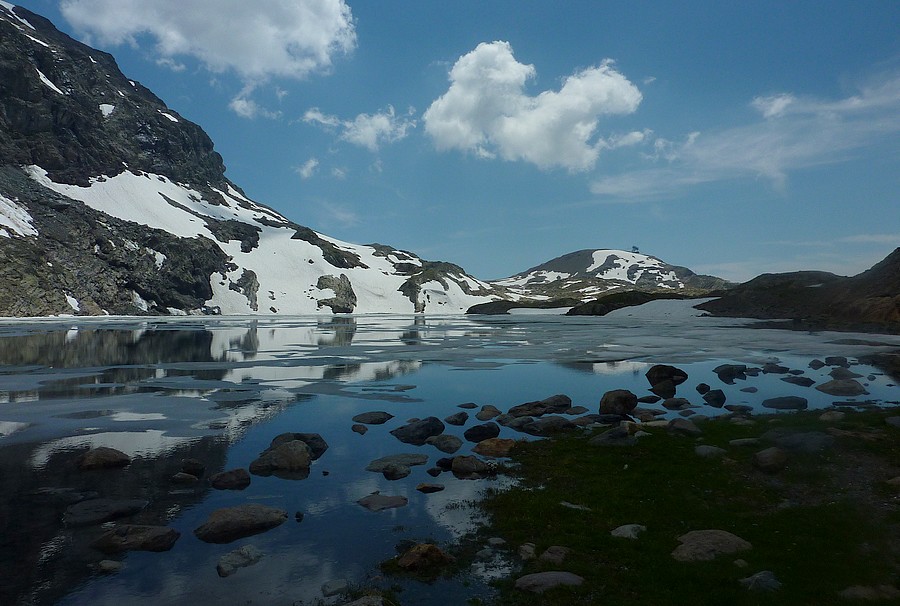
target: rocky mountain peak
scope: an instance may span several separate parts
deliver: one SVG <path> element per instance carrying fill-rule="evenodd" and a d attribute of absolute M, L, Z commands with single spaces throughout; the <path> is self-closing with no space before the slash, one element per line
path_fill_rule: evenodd
<path fill-rule="evenodd" d="M 213 148 L 213 143 L 200 127 L 178 115 L 148 89 L 123 75 L 111 55 L 84 45 L 57 30 L 50 21 L 23 8 L 0 5 L 0 150 L 6 163 L 41 166 L 55 182 L 86 186 L 90 176 L 114 176 L 127 169 L 166 175 L 175 181 L 201 185 L 223 183 L 225 168 L 221 157 Z"/>

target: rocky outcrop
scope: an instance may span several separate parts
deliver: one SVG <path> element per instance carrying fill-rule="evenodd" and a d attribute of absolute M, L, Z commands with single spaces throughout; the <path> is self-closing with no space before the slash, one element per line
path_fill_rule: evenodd
<path fill-rule="evenodd" d="M 721 298 L 699 305 L 698 308 L 720 316 L 793 320 L 789 326 L 803 329 L 820 328 L 871 330 L 896 333 L 900 331 L 900 247 L 883 260 L 861 274 L 847 278 L 824 272 L 798 272 L 778 274 L 764 274 L 725 292 Z"/>

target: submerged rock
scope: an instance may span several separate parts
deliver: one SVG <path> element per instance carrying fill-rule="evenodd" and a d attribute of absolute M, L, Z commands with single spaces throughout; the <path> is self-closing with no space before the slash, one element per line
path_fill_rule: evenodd
<path fill-rule="evenodd" d="M 450 415 L 444 418 L 444 420 L 447 424 L 455 426 L 462 426 L 467 422 L 469 414 L 464 411 L 461 411 Z"/>
<path fill-rule="evenodd" d="M 211 486 L 216 489 L 223 490 L 242 490 L 249 486 L 251 482 L 250 476 L 246 469 L 240 468 L 217 473 L 210 477 Z"/>
<path fill-rule="evenodd" d="M 455 558 L 446 553 L 434 544 L 426 543 L 414 545 L 401 556 L 397 560 L 397 565 L 401 568 L 409 571 L 420 572 L 432 570 L 448 565 L 455 562 Z"/>
<path fill-rule="evenodd" d="M 72 527 L 94 525 L 136 514 L 142 510 L 148 505 L 148 501 L 135 499 L 117 499 L 99 498 L 82 501 L 69 506 L 63 516 L 63 520 L 66 525 Z"/>
<path fill-rule="evenodd" d="M 369 463 L 365 469 L 368 471 L 383 473 L 389 466 L 399 466 L 408 467 L 420 465 L 424 465 L 428 460 L 428 456 L 417 453 L 403 453 L 382 457 Z"/>
<path fill-rule="evenodd" d="M 116 553 L 124 551 L 143 551 L 160 552 L 170 550 L 180 536 L 179 532 L 171 528 L 162 526 L 142 525 L 123 525 L 105 533 L 92 543 L 93 547 L 105 553 Z"/>
<path fill-rule="evenodd" d="M 393 496 L 385 495 L 375 492 L 357 501 L 358 504 L 371 511 L 378 512 L 386 509 L 403 507 L 408 504 L 408 498 L 401 496 Z"/>
<path fill-rule="evenodd" d="M 270 445 L 270 449 L 274 448 L 282 444 L 298 440 L 306 444 L 309 448 L 312 460 L 317 460 L 328 450 L 328 445 L 321 435 L 317 433 L 287 432 L 274 437 Z"/>
<path fill-rule="evenodd" d="M 283 510 L 258 504 L 246 504 L 240 506 L 221 508 L 212 512 L 206 522 L 194 531 L 195 536 L 202 541 L 210 543 L 227 543 L 245 537 L 261 533 L 280 525 L 289 518 L 287 512 Z"/>
<path fill-rule="evenodd" d="M 232 575 L 240 568 L 247 567 L 257 563 L 263 557 L 263 553 L 259 549 L 252 545 L 246 545 L 220 557 L 216 566 L 217 574 L 221 577 L 226 577 Z"/>
<path fill-rule="evenodd" d="M 83 470 L 102 469 L 114 468 L 128 466 L 131 462 L 131 458 L 126 454 L 116 449 L 105 447 L 98 447 L 88 451 L 79 457 L 77 463 L 78 467 Z"/>
<path fill-rule="evenodd" d="M 483 421 L 487 421 L 492 419 L 502 414 L 502 411 L 497 408 L 496 406 L 488 404 L 483 406 L 479 412 L 475 414 L 476 419 Z"/>
<path fill-rule="evenodd" d="M 457 456 L 452 459 L 451 470 L 454 475 L 461 479 L 478 479 L 490 474 L 490 467 L 483 461 L 473 456 Z"/>
<path fill-rule="evenodd" d="M 808 402 L 806 398 L 795 396 L 783 396 L 764 400 L 762 404 L 763 407 L 777 410 L 805 410 L 808 406 Z"/>
<path fill-rule="evenodd" d="M 429 437 L 439 435 L 444 432 L 445 426 L 438 418 L 432 416 L 424 419 L 412 422 L 391 431 L 390 433 L 402 442 L 420 446 L 424 444 Z"/>
<path fill-rule="evenodd" d="M 450 454 L 457 452 L 461 447 L 463 443 L 459 437 L 448 434 L 443 434 L 436 436 L 432 436 L 426 439 L 426 443 L 433 446 L 443 452 Z"/>
<path fill-rule="evenodd" d="M 463 435 L 466 440 L 477 443 L 490 438 L 494 438 L 498 436 L 500 432 L 500 427 L 495 423 L 491 421 L 479 425 L 475 425 L 466 430 Z"/>
<path fill-rule="evenodd" d="M 393 418 L 395 416 L 383 411 L 374 411 L 370 412 L 367 412 L 356 415 L 351 419 L 354 423 L 358 423 L 370 425 L 379 425 L 384 423 Z"/>
<path fill-rule="evenodd" d="M 869 393 L 864 386 L 854 379 L 836 379 L 816 386 L 815 389 L 829 395 L 846 397 L 864 395 Z"/>
<path fill-rule="evenodd" d="M 747 376 L 747 366 L 742 364 L 723 364 L 713 369 L 713 371 L 721 381 L 727 384 L 734 384 L 734 380 L 745 380 Z"/>
<path fill-rule="evenodd" d="M 726 403 L 726 394 L 720 389 L 708 390 L 702 397 L 708 405 L 718 408 L 720 408 Z"/>
<path fill-rule="evenodd" d="M 644 374 L 651 386 L 655 386 L 667 380 L 672 382 L 676 386 L 686 381 L 688 377 L 687 373 L 681 369 L 670 365 L 665 365 L 659 364 L 652 367 Z"/>
<path fill-rule="evenodd" d="M 312 454 L 308 445 L 300 440 L 292 440 L 274 445 L 265 451 L 255 460 L 249 466 L 250 473 L 263 476 L 274 475 L 291 478 L 302 479 L 308 476 L 312 458 Z"/>

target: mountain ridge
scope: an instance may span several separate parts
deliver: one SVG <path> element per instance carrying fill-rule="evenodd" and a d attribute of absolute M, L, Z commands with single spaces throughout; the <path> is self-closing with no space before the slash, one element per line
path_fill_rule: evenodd
<path fill-rule="evenodd" d="M 693 289 L 690 269 L 671 266 L 652 256 L 610 250 L 589 276 L 589 264 L 583 257 L 599 251 L 575 251 L 507 279 L 489 282 L 470 276 L 462 267 L 446 261 L 430 261 L 383 244 L 351 245 L 288 219 L 270 207 L 251 199 L 225 176 L 225 164 L 205 131 L 167 106 L 155 93 L 121 73 L 114 57 L 60 33 L 50 21 L 21 7 L 0 2 L 0 316 L 171 314 L 462 313 L 475 305 L 502 300 L 543 302 L 560 296 L 585 301 L 610 289 Z M 548 279 L 561 259 L 580 259 L 588 265 L 562 279 Z M 725 282 L 711 277 L 711 285 Z"/>

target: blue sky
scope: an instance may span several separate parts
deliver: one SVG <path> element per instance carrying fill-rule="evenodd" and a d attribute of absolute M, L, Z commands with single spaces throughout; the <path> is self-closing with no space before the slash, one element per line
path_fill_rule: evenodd
<path fill-rule="evenodd" d="M 739 281 L 763 272 L 820 269 L 848 275 L 862 271 L 900 245 L 900 7 L 897 1 L 700 2 L 468 1 L 441 2 L 270 0 L 258 2 L 223 0 L 21 0 L 17 3 L 51 19 L 61 30 L 115 55 L 124 74 L 145 84 L 180 114 L 204 127 L 225 159 L 228 177 L 255 199 L 322 233 L 356 243 L 378 242 L 459 264 L 483 280 L 504 277 L 576 249 L 637 247 L 668 262 Z"/>

